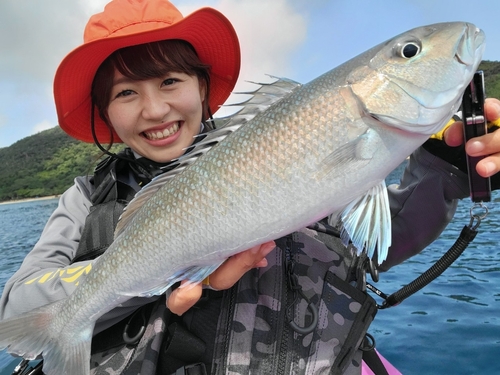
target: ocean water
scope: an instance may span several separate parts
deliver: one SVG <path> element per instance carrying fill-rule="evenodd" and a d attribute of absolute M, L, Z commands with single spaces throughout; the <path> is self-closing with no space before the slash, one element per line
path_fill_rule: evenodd
<path fill-rule="evenodd" d="M 0 287 L 2 291 L 6 282 L 19 267 L 27 253 L 31 250 L 38 240 L 49 217 L 56 207 L 58 203 L 58 199 L 36 200 L 35 201 L 0 205 Z M 19 360 L 11 356 L 4 351 L 0 353 L 0 375 L 10 375 Z"/>
<path fill-rule="evenodd" d="M 490 212 L 480 225 L 477 237 L 456 263 L 428 286 L 396 307 L 379 311 L 369 331 L 375 338 L 379 351 L 404 374 L 452 374 L 456 375 L 485 374 L 500 374 L 500 319 L 500 235 L 499 231 L 500 195 L 494 191 L 492 202 L 487 204 Z M 0 289 L 17 269 L 25 256 L 37 241 L 48 218 L 57 205 L 57 199 L 0 205 Z M 420 254 L 383 274 L 376 286 L 387 294 L 391 294 L 417 277 L 431 266 L 457 239 L 463 226 L 469 225 L 471 200 L 465 199 L 460 204 L 454 219 L 442 235 Z M 4 352 L 0 352 L 0 375 L 10 375 L 15 364 L 19 361 Z"/>

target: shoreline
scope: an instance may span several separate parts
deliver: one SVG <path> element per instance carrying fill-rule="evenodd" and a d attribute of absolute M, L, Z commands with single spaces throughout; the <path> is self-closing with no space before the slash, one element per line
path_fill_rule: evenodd
<path fill-rule="evenodd" d="M 52 199 L 59 198 L 60 195 L 53 195 L 51 196 L 47 196 L 43 197 L 33 198 L 20 199 L 16 200 L 4 201 L 0 202 L 0 205 L 4 205 L 20 203 L 24 203 L 33 201 L 46 200 Z"/>

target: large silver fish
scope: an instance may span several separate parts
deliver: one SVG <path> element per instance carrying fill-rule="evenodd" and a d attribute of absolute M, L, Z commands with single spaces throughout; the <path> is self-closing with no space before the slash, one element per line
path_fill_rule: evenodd
<path fill-rule="evenodd" d="M 481 60 L 485 34 L 470 23 L 444 23 L 413 29 L 377 46 L 303 86 L 283 80 L 261 88 L 246 108 L 225 127 L 208 136 L 193 152 L 203 154 L 197 158 L 188 157 L 180 161 L 182 171 L 174 176 L 164 175 L 147 186 L 128 207 L 117 230 L 114 242 L 106 253 L 96 260 L 88 276 L 69 297 L 16 318 L 8 319 L 0 323 L 0 348 L 31 358 L 43 353 L 45 374 L 89 375 L 90 344 L 95 321 L 106 312 L 134 296 L 159 295 L 178 280 L 184 279 L 199 282 L 229 256 L 266 241 L 278 238 L 329 215 L 339 216 L 353 243 L 371 256 L 376 249 L 379 262 L 385 258 L 390 242 L 390 216 L 384 178 L 432 134 L 441 129 L 459 107 L 462 94 Z M 239 127 L 239 122 L 260 108 L 269 106 Z M 211 142 L 218 143 L 205 154 Z"/>

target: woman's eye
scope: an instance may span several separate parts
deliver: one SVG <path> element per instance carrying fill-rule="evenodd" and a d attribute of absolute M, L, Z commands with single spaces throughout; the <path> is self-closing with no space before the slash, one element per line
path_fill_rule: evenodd
<path fill-rule="evenodd" d="M 162 85 L 169 86 L 167 85 L 171 85 L 177 82 L 178 80 L 174 78 L 169 78 L 165 79 L 162 83 Z"/>
<path fill-rule="evenodd" d="M 129 95 L 133 94 L 133 91 L 131 90 L 123 90 L 121 91 L 115 96 L 116 98 L 129 96 Z"/>

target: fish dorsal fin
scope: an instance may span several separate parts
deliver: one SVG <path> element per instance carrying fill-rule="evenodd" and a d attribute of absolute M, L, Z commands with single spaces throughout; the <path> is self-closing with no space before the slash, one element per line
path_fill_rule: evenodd
<path fill-rule="evenodd" d="M 216 127 L 228 127 L 235 125 L 235 124 L 240 126 L 249 121 L 258 114 L 263 112 L 273 104 L 281 100 L 289 95 L 297 88 L 301 86 L 301 84 L 292 80 L 284 78 L 280 78 L 273 76 L 268 76 L 276 80 L 270 83 L 249 82 L 260 86 L 256 90 L 245 92 L 238 92 L 234 94 L 251 95 L 251 96 L 248 100 L 231 104 L 224 105 L 223 108 L 238 107 L 244 107 L 229 116 L 215 119 Z"/>
<path fill-rule="evenodd" d="M 258 114 L 288 95 L 296 88 L 300 86 L 299 83 L 283 78 L 279 78 L 271 83 L 259 83 L 260 87 L 254 91 L 241 93 L 242 94 L 249 94 L 253 96 L 246 101 L 234 105 L 244 107 L 231 116 L 227 117 L 223 125 L 211 131 L 198 135 L 204 138 L 192 146 L 191 150 L 174 161 L 169 165 L 172 169 L 158 176 L 137 193 L 124 210 L 120 218 L 114 233 L 115 238 L 120 235 L 123 231 L 133 219 L 141 206 L 166 183 L 177 175 L 216 145 L 230 134 L 234 132 Z M 225 119 L 222 118 L 216 121 Z"/>
<path fill-rule="evenodd" d="M 388 196 L 385 181 L 383 181 L 373 187 L 365 194 L 352 202 L 341 212 L 340 217 L 342 226 L 341 237 L 346 246 L 351 241 L 358 251 L 358 255 L 364 250 L 368 257 L 372 259 L 377 250 L 377 260 L 380 265 L 386 259 L 389 248 L 391 244 L 391 217 Z"/>

